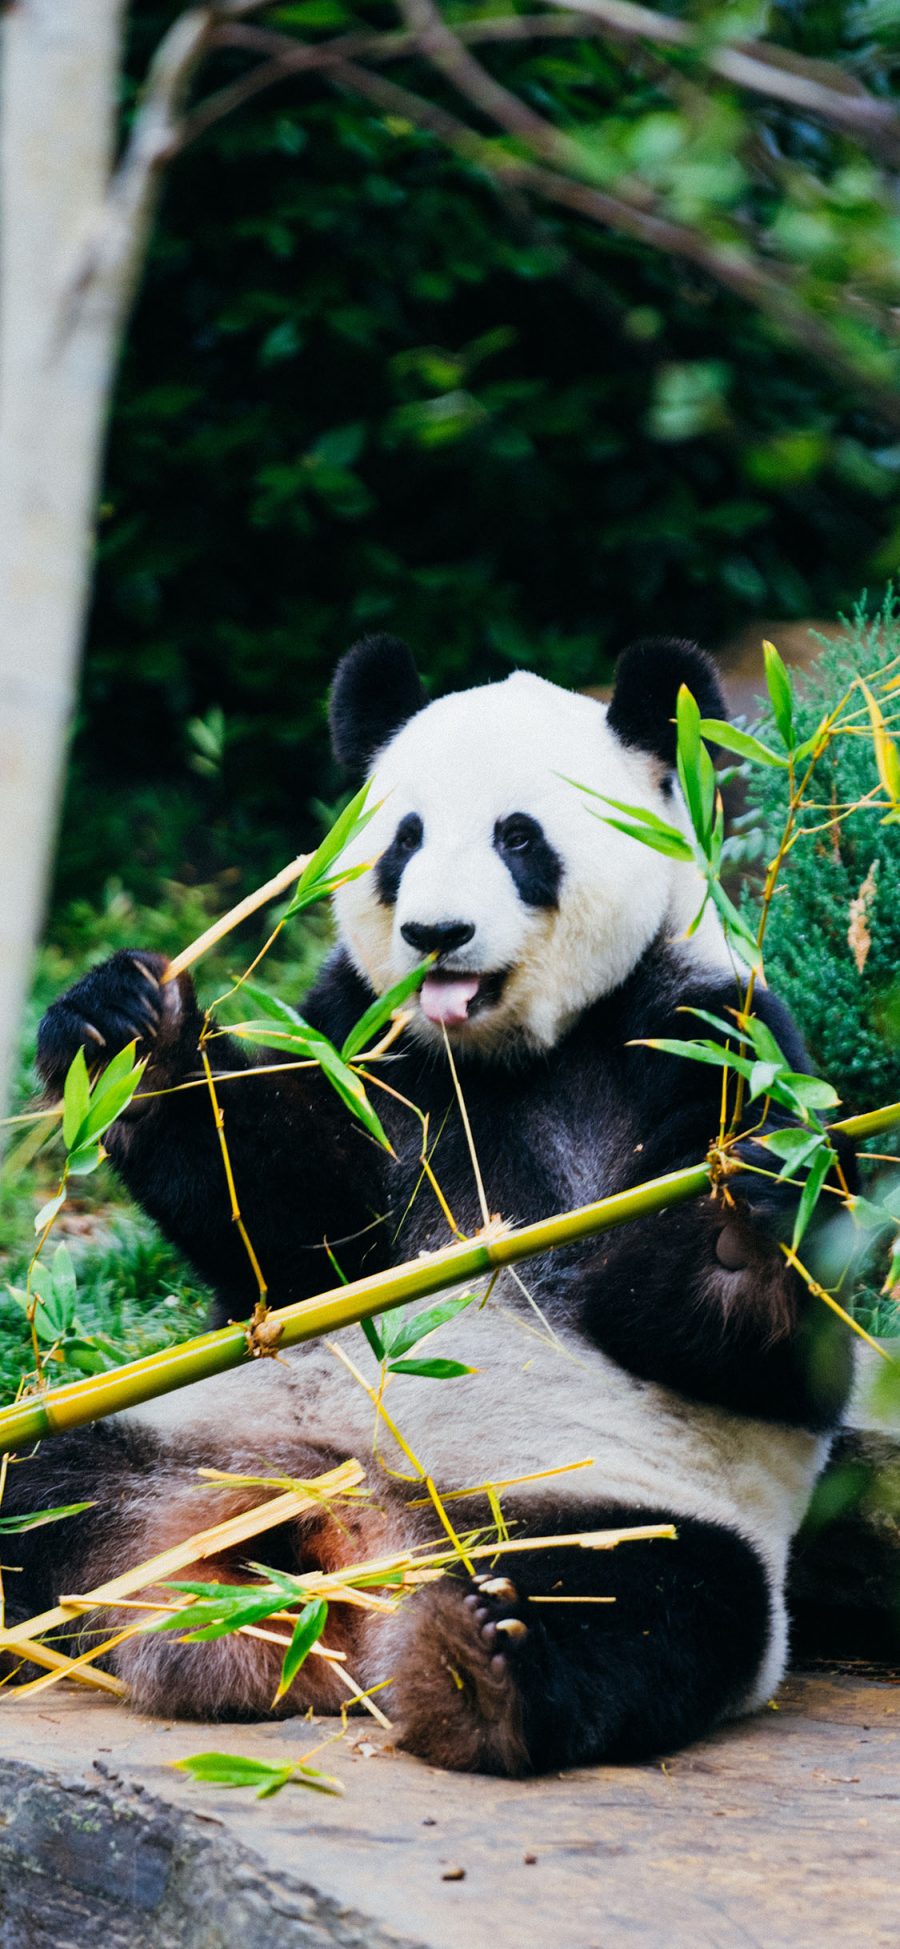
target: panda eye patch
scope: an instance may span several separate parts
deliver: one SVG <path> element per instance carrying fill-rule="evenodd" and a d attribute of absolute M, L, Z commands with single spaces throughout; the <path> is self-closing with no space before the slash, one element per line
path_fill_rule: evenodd
<path fill-rule="evenodd" d="M 515 813 L 497 821 L 494 831 L 494 846 L 507 868 L 521 900 L 528 907 L 555 907 L 558 903 L 559 891 L 563 876 L 563 864 L 538 821 L 523 813 Z"/>
<path fill-rule="evenodd" d="M 392 840 L 379 860 L 376 869 L 376 881 L 379 898 L 383 905 L 390 906 L 395 904 L 404 870 L 410 859 L 421 847 L 424 836 L 424 828 L 422 818 L 416 813 L 409 813 L 400 820 Z"/>

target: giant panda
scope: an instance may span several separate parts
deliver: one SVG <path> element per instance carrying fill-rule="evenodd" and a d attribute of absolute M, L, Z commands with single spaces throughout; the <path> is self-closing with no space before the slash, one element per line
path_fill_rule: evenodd
<path fill-rule="evenodd" d="M 595 817 L 572 782 L 685 825 L 675 766 L 674 704 L 685 682 L 706 715 L 724 715 L 714 667 L 694 645 L 659 639 L 623 653 L 609 706 L 525 672 L 428 702 L 408 648 L 378 636 L 356 644 L 339 663 L 330 700 L 334 751 L 351 776 L 371 775 L 375 817 L 343 863 L 376 861 L 335 895 L 336 946 L 301 1010 L 338 1045 L 371 1001 L 428 954 L 436 956 L 376 1099 L 395 1155 L 378 1148 L 313 1068 L 244 1077 L 254 1053 L 227 1036 L 211 1044 L 242 1212 L 276 1305 L 333 1285 L 329 1253 L 351 1278 L 447 1244 L 447 1217 L 421 1168 L 424 1117 L 431 1163 L 457 1227 L 474 1234 L 484 1212 L 448 1055 L 452 1053 L 490 1212 L 523 1224 L 703 1158 L 718 1126 L 720 1072 L 645 1047 L 645 1038 L 692 1033 L 687 1006 L 721 1013 L 736 1004 L 736 972 L 711 908 L 691 934 L 700 888 L 694 865 L 652 851 Z M 440 1492 L 472 1491 L 449 1505 L 460 1531 L 491 1523 L 483 1483 L 536 1476 L 503 1492 L 503 1515 L 516 1540 L 671 1522 L 675 1538 L 520 1551 L 474 1579 L 460 1566 L 408 1597 L 391 1617 L 335 1609 L 326 1636 L 361 1686 L 380 1686 L 399 1743 L 434 1764 L 510 1775 L 668 1752 L 768 1700 L 786 1668 L 785 1560 L 847 1395 L 850 1362 L 845 1332 L 789 1269 L 778 1247 L 793 1190 L 741 1171 L 730 1199 L 710 1195 L 528 1263 L 443 1327 L 434 1349 L 477 1370 L 449 1381 L 401 1375 L 390 1383 L 390 1414 Z M 93 1498 L 89 1514 L 15 1538 L 23 1573 L 6 1581 L 21 1615 L 111 1575 L 259 1498 L 259 1490 L 202 1486 L 198 1468 L 306 1479 L 353 1454 L 366 1465 L 369 1497 L 273 1533 L 256 1547 L 274 1567 L 334 1567 L 435 1535 L 437 1520 L 363 1390 L 330 1346 L 317 1342 L 196 1385 L 44 1446 L 13 1472 L 11 1492 L 25 1509 Z M 247 1317 L 256 1291 L 233 1221 L 207 1092 L 169 1089 L 196 1074 L 200 1013 L 189 978 L 161 986 L 164 960 L 138 950 L 117 953 L 51 1006 L 40 1029 L 39 1064 L 49 1090 L 58 1091 L 77 1048 L 109 1057 L 136 1034 L 151 1057 L 150 1093 L 111 1129 L 108 1150 L 125 1185 L 217 1291 L 217 1320 Z M 245 1637 L 191 1645 L 152 1635 L 127 1640 L 108 1658 L 142 1711 L 232 1719 L 271 1712 L 281 1651 Z M 326 1659 L 308 1658 L 279 1712 L 335 1711 L 345 1698 Z M 796 1027 L 763 986 L 755 1003 L 796 1070 L 806 1065 Z M 356 1326 L 341 1337 L 355 1365 L 375 1380 L 375 1361 Z M 241 1552 L 201 1571 L 233 1582 L 244 1574 Z"/>

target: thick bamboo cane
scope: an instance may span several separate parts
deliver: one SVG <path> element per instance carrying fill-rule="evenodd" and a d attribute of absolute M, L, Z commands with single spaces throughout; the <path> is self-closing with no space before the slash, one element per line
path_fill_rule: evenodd
<path fill-rule="evenodd" d="M 266 1345 L 281 1348 L 319 1337 L 423 1297 L 694 1198 L 710 1187 L 710 1166 L 704 1161 L 587 1205 L 511 1231 L 486 1234 L 283 1308 L 270 1310 L 266 1316 Z M 253 1339 L 242 1325 L 230 1325 L 145 1357 L 103 1375 L 91 1376 L 0 1409 L 0 1451 L 11 1451 L 238 1366 L 254 1357 Z M 900 1102 L 836 1122 L 831 1128 L 858 1141 L 900 1126 Z"/>
<path fill-rule="evenodd" d="M 705 1162 L 512 1232 L 476 1237 L 371 1276 L 329 1290 L 310 1299 L 266 1313 L 266 1346 L 273 1350 L 335 1332 L 351 1324 L 543 1252 L 692 1198 L 709 1186 L 709 1168 Z M 232 1325 L 204 1334 L 101 1375 L 92 1376 L 20 1401 L 0 1411 L 0 1451 L 16 1449 L 240 1365 L 255 1356 L 251 1338 L 243 1325 Z"/>

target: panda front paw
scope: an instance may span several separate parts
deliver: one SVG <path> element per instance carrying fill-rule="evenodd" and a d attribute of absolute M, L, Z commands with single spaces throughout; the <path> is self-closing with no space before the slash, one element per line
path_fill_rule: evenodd
<path fill-rule="evenodd" d="M 189 1067 L 196 1050 L 201 1021 L 190 979 L 186 976 L 163 986 L 162 978 L 168 964 L 166 957 L 140 950 L 121 950 L 79 980 L 47 1010 L 38 1031 L 37 1068 L 49 1089 L 60 1093 L 70 1064 L 81 1048 L 90 1067 L 110 1061 L 129 1042 L 136 1041 L 138 1057 L 149 1057 L 171 1077 Z"/>

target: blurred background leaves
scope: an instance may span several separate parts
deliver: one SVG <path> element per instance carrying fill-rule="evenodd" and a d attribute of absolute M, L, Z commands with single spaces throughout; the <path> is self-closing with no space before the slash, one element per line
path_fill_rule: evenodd
<path fill-rule="evenodd" d="M 115 401 L 87 660 L 58 874 L 58 898 L 96 897 L 116 861 L 136 895 L 150 898 L 160 873 L 197 882 L 245 862 L 261 873 L 316 835 L 316 802 L 341 790 L 326 757 L 323 704 L 333 662 L 356 633 L 384 627 L 409 636 L 435 689 L 484 679 L 523 664 L 571 686 L 603 681 L 622 642 L 645 631 L 678 631 L 718 646 L 755 617 L 832 616 L 900 555 L 900 427 L 886 411 L 898 357 L 883 326 L 900 294 L 895 158 L 711 74 L 709 62 L 737 34 L 763 33 L 786 52 L 842 64 L 848 83 L 887 103 L 900 50 L 900 8 L 893 1 L 793 0 L 781 7 L 694 4 L 669 11 L 697 31 L 692 51 L 585 35 L 477 48 L 490 72 L 577 145 L 581 178 L 696 229 L 702 240 L 787 272 L 808 316 L 839 334 L 846 364 L 817 361 L 773 321 L 689 264 L 557 207 L 494 188 L 482 168 L 451 153 L 430 133 L 316 77 L 292 76 L 214 124 L 173 163 Z M 314 40 L 357 27 L 396 28 L 394 8 L 305 0 L 263 11 L 265 25 Z M 126 117 L 150 55 L 178 6 L 132 8 Z M 203 98 L 248 73 L 247 52 L 223 49 L 203 69 Z M 460 110 L 459 100 L 418 61 L 393 63 L 390 76 Z M 445 7 L 451 23 L 528 10 L 499 3 Z"/>

